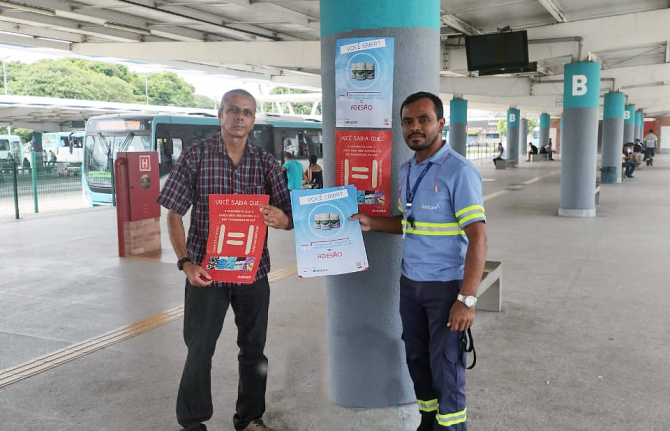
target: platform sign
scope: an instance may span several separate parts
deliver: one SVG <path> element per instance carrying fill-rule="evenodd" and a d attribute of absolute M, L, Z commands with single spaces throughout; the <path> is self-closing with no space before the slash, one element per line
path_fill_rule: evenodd
<path fill-rule="evenodd" d="M 349 185 L 354 185 L 357 190 L 356 197 L 360 211 L 372 216 L 390 216 L 390 199 L 392 136 L 392 131 L 348 130 L 336 130 L 336 185 L 340 186 Z"/>
<path fill-rule="evenodd" d="M 291 200 L 295 233 L 296 255 L 298 277 L 308 277 L 342 274 L 368 270 L 368 262 L 359 221 L 348 218 L 357 212 L 356 189 L 352 185 L 318 190 L 295 190 L 291 192 Z"/>
<path fill-rule="evenodd" d="M 336 111 L 336 127 L 369 128 L 392 128 L 393 79 L 394 69 L 394 38 L 348 38 L 337 40 L 335 61 Z"/>
<path fill-rule="evenodd" d="M 267 230 L 260 207 L 269 203 L 269 195 L 211 194 L 209 198 L 209 234 L 207 244 L 207 254 L 201 265 L 210 275 L 214 281 L 248 284 L 253 283 L 259 266 L 264 246 Z"/>

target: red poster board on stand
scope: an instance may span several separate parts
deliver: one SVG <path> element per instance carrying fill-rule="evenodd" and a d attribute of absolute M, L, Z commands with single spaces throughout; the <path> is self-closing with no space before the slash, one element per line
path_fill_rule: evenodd
<path fill-rule="evenodd" d="M 357 199 L 360 211 L 372 216 L 390 216 L 390 202 L 392 135 L 392 131 L 350 130 L 336 130 L 336 185 L 354 185 L 357 190 Z"/>
<path fill-rule="evenodd" d="M 268 227 L 264 224 L 260 206 L 269 204 L 269 195 L 214 194 L 209 196 L 209 233 L 207 245 L 207 254 L 201 265 L 210 275 L 214 281 L 248 284 L 253 283 L 260 263 Z"/>

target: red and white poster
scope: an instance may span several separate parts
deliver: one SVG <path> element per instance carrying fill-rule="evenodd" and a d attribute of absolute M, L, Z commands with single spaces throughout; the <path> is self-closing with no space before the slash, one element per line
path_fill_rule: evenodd
<path fill-rule="evenodd" d="M 214 281 L 248 284 L 253 283 L 259 266 L 268 227 L 263 223 L 263 215 L 259 208 L 269 203 L 269 195 L 219 194 L 211 194 L 209 198 L 209 233 L 207 245 L 207 254 L 201 265 L 210 275 Z"/>
<path fill-rule="evenodd" d="M 336 186 L 353 185 L 357 188 L 357 200 L 360 211 L 371 216 L 390 216 L 391 155 L 392 151 L 392 131 L 351 130 L 336 130 Z"/>

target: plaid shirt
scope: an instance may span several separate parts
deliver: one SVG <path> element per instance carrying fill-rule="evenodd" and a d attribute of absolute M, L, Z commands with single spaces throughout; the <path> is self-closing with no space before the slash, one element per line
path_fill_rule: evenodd
<path fill-rule="evenodd" d="M 233 163 L 226 153 L 220 133 L 207 140 L 184 150 L 170 174 L 158 198 L 159 204 L 183 216 L 192 207 L 190 227 L 187 240 L 187 251 L 192 262 L 201 264 L 205 257 L 209 230 L 209 194 L 270 194 L 270 204 L 282 210 L 290 219 L 292 215 L 290 196 L 278 162 L 270 153 L 248 140 L 244 154 L 237 167 Z M 256 278 L 257 280 L 267 275 L 270 270 L 270 261 L 266 238 Z M 237 285 L 231 283 L 215 282 L 211 286 L 218 287 Z"/>

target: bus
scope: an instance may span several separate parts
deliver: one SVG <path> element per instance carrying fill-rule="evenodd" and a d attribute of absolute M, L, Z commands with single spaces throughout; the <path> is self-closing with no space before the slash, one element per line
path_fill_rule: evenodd
<path fill-rule="evenodd" d="M 49 152 L 53 152 L 56 157 L 56 161 L 65 163 L 60 163 L 59 166 L 68 167 L 80 167 L 83 160 L 83 151 L 84 131 L 74 131 L 72 132 L 51 132 L 42 134 L 42 146 L 45 153 L 44 161 L 50 160 Z"/>
<path fill-rule="evenodd" d="M 23 144 L 20 137 L 16 135 L 0 135 L 0 162 L 4 163 L 10 160 L 25 164 L 24 160 L 25 158 Z"/>
<path fill-rule="evenodd" d="M 184 149 L 216 134 L 221 128 L 217 117 L 204 115 L 138 114 L 113 114 L 93 117 L 87 121 L 84 144 L 82 180 L 84 202 L 90 206 L 112 205 L 112 169 L 117 152 L 142 151 L 158 151 L 159 171 L 162 184 Z M 323 157 L 322 126 L 320 121 L 293 115 L 257 114 L 254 127 L 250 134 L 250 139 L 258 145 L 268 151 L 279 161 L 283 163 L 283 152 L 289 152 L 306 167 L 310 155 L 315 154 L 319 160 Z"/>

